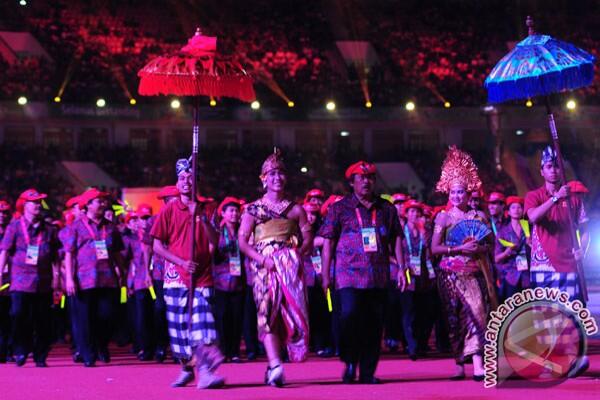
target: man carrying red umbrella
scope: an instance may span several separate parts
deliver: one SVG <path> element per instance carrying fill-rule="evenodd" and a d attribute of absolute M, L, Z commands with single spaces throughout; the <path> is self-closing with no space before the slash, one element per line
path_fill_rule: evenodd
<path fill-rule="evenodd" d="M 224 359 L 217 345 L 217 336 L 214 318 L 211 309 L 214 293 L 209 244 L 217 245 L 218 235 L 205 216 L 200 216 L 196 209 L 197 203 L 193 200 L 192 187 L 193 176 L 191 163 L 186 159 L 179 159 L 176 165 L 177 185 L 180 194 L 179 198 L 165 205 L 158 216 L 151 230 L 151 235 L 154 239 L 153 246 L 154 252 L 166 260 L 164 279 L 164 295 L 167 306 L 167 317 L 173 355 L 182 362 L 182 372 L 172 386 L 181 388 L 195 379 L 194 362 L 199 375 L 197 388 L 214 388 L 223 386 L 225 380 L 214 373 Z M 194 253 L 191 258 L 191 235 L 192 217 L 197 223 L 194 232 Z M 189 290 L 193 290 L 192 309 L 189 313 Z"/>

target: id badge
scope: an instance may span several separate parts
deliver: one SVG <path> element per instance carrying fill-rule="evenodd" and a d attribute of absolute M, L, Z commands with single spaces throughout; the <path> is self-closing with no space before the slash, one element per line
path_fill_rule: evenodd
<path fill-rule="evenodd" d="M 527 271 L 528 269 L 528 265 L 526 256 L 521 255 L 517 255 L 516 259 L 516 263 L 517 271 Z"/>
<path fill-rule="evenodd" d="M 25 263 L 28 265 L 37 265 L 38 261 L 39 253 L 39 246 L 32 245 L 28 245 L 26 254 Z"/>
<path fill-rule="evenodd" d="M 320 255 L 316 255 L 318 256 L 311 256 L 311 260 L 313 265 L 314 270 L 317 275 L 322 273 L 322 260 Z"/>
<path fill-rule="evenodd" d="M 377 252 L 378 249 L 377 244 L 377 238 L 375 228 L 371 227 L 366 228 L 362 228 L 361 231 L 362 238 L 363 248 L 365 252 Z"/>
<path fill-rule="evenodd" d="M 411 255 L 409 260 L 410 266 L 412 273 L 416 276 L 420 276 L 421 274 L 421 258 L 418 256 Z"/>
<path fill-rule="evenodd" d="M 108 252 L 105 240 L 97 240 L 99 241 L 94 241 L 94 244 L 96 252 L 96 256 L 97 260 L 104 260 L 109 258 L 108 256 Z"/>
<path fill-rule="evenodd" d="M 229 271 L 230 275 L 235 276 L 241 276 L 241 260 L 239 256 L 230 256 L 229 259 Z"/>
<path fill-rule="evenodd" d="M 432 264 L 430 260 L 427 260 L 426 263 L 426 267 L 428 272 L 428 276 L 431 280 L 432 279 L 436 277 L 435 272 L 433 268 Z"/>

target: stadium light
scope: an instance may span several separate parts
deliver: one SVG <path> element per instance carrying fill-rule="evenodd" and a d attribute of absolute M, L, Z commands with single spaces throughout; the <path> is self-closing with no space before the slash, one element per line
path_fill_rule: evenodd
<path fill-rule="evenodd" d="M 334 111 L 336 109 L 336 105 L 335 102 L 331 101 L 328 101 L 326 104 L 326 109 L 329 111 Z"/>
<path fill-rule="evenodd" d="M 308 172 L 308 168 L 304 166 L 303 167 L 302 166 L 300 170 L 302 173 L 306 173 Z"/>
<path fill-rule="evenodd" d="M 529 99 L 528 99 L 525 104 L 526 107 L 531 108 L 533 106 L 533 102 Z"/>
<path fill-rule="evenodd" d="M 517 136 L 521 136 L 524 135 L 524 131 L 520 129 L 517 129 L 515 132 L 515 133 Z"/>
<path fill-rule="evenodd" d="M 99 98 L 98 100 L 97 98 L 96 105 L 97 107 L 102 108 L 106 106 L 106 102 L 105 99 L 101 98 Z"/>
<path fill-rule="evenodd" d="M 217 104 L 216 100 L 213 98 L 211 98 L 209 104 L 211 107 L 215 107 Z"/>
<path fill-rule="evenodd" d="M 137 103 L 136 99 L 132 98 L 131 98 L 129 102 L 131 106 L 132 105 L 136 105 Z"/>
<path fill-rule="evenodd" d="M 259 110 L 260 108 L 260 102 L 256 100 L 251 103 L 251 108 L 254 110 Z"/>
<path fill-rule="evenodd" d="M 292 101 L 288 101 L 287 105 L 289 108 L 293 108 L 295 105 L 296 104 Z"/>
<path fill-rule="evenodd" d="M 349 131 L 344 131 L 346 130 L 340 132 L 340 134 L 341 137 L 347 137 L 351 134 L 350 133 Z"/>
<path fill-rule="evenodd" d="M 27 1 L 25 0 L 20 0 L 19 3 L 21 6 L 25 6 L 27 5 Z"/>
<path fill-rule="evenodd" d="M 567 101 L 566 105 L 567 109 L 571 110 L 572 111 L 576 109 L 577 105 L 576 101 L 572 99 L 571 99 Z"/>
<path fill-rule="evenodd" d="M 451 103 L 449 101 L 445 101 L 444 104 L 444 108 L 451 108 Z"/>
<path fill-rule="evenodd" d="M 19 105 L 23 106 L 27 104 L 28 100 L 25 96 L 20 96 L 17 101 Z"/>
<path fill-rule="evenodd" d="M 416 107 L 414 102 L 410 101 L 406 103 L 405 107 L 407 111 L 414 111 Z"/>
<path fill-rule="evenodd" d="M 61 98 L 60 96 L 56 96 L 54 99 L 55 104 L 56 103 L 60 103 L 62 99 Z"/>
<path fill-rule="evenodd" d="M 180 108 L 181 104 L 179 100 L 177 99 L 173 99 L 170 104 L 171 108 L 175 110 Z"/>
<path fill-rule="evenodd" d="M 366 101 L 365 106 L 367 108 L 372 108 L 372 102 L 370 101 Z"/>

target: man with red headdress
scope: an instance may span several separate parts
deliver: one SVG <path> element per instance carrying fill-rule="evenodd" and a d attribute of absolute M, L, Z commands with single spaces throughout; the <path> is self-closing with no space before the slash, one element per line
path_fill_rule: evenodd
<path fill-rule="evenodd" d="M 42 200 L 48 196 L 32 188 L 22 193 L 17 201 L 17 210 L 21 216 L 8 225 L 0 246 L 0 270 L 4 270 L 10 256 L 9 272 L 11 305 L 11 314 L 13 325 L 13 342 L 15 358 L 17 366 L 23 366 L 28 355 L 31 351 L 37 367 L 46 367 L 46 361 L 51 341 L 51 330 L 50 307 L 52 303 L 52 289 L 57 287 L 58 266 L 58 252 L 60 245 L 55 227 L 45 222 L 42 216 Z M 0 287 L 5 283 L 0 276 Z"/>
<path fill-rule="evenodd" d="M 379 358 L 386 297 L 386 289 L 389 279 L 389 260 L 393 250 L 399 269 L 397 276 L 399 286 L 403 291 L 406 285 L 405 268 L 401 242 L 402 232 L 395 208 L 388 202 L 375 195 L 375 165 L 362 161 L 352 165 L 346 170 L 345 177 L 354 192 L 330 207 L 324 222 L 318 234 L 324 238 L 322 283 L 325 290 L 330 287 L 329 273 L 332 260 L 335 254 L 335 272 L 334 283 L 340 305 L 340 354 L 345 367 L 342 379 L 344 383 L 352 383 L 356 378 L 357 370 L 360 369 L 360 383 L 375 384 L 381 382 L 374 376 Z"/>

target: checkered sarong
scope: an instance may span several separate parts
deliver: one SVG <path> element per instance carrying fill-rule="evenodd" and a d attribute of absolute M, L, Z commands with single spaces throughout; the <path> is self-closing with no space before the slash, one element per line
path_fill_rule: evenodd
<path fill-rule="evenodd" d="M 164 291 L 168 328 L 173 356 L 180 359 L 191 359 L 193 353 L 191 348 L 200 345 L 209 345 L 217 342 L 217 336 L 214 319 L 210 304 L 213 294 L 213 288 L 196 288 L 194 292 L 191 337 L 188 328 L 188 288 L 165 288 Z"/>
<path fill-rule="evenodd" d="M 569 273 L 547 272 L 535 272 L 531 271 L 531 287 L 534 288 L 538 287 L 549 288 L 557 288 L 561 291 L 567 292 L 570 297 L 569 301 L 579 300 L 583 302 L 583 300 L 578 278 L 577 273 L 573 272 Z"/>

